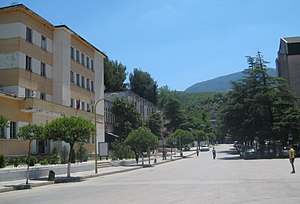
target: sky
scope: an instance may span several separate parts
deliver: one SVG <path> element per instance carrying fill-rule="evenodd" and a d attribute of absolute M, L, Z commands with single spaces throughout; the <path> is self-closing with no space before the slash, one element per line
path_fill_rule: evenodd
<path fill-rule="evenodd" d="M 65 25 L 103 52 L 112 60 L 116 60 L 126 66 L 128 75 L 136 68 L 149 73 L 159 86 L 168 86 L 170 90 L 183 91 L 196 83 L 241 71 L 248 67 L 246 56 L 255 56 L 259 50 L 269 63 L 269 67 L 276 68 L 275 62 L 279 46 L 280 38 L 300 36 L 300 0 L 294 0 L 153 0 L 24 0 L 15 1 L 10 0 L 0 0 L 0 7 L 11 5 L 15 3 L 24 5 L 54 25 Z"/>

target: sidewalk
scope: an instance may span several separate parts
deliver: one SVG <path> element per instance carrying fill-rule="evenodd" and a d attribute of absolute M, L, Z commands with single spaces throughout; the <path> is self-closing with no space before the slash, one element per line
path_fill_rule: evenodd
<path fill-rule="evenodd" d="M 29 186 L 26 186 L 25 183 L 26 179 L 0 182 L 0 193 L 17 190 L 20 190 L 17 188 L 32 187 L 30 188 L 58 183 L 71 182 L 78 182 L 90 178 L 101 176 L 118 173 L 130 171 L 143 168 L 143 167 L 140 161 L 139 164 L 132 164 L 124 166 L 112 166 L 108 167 L 98 168 L 98 172 L 96 175 L 94 170 L 90 171 L 86 171 L 71 173 L 71 178 L 67 178 L 65 174 L 63 175 L 55 175 L 55 181 L 48 181 L 45 177 L 37 179 L 28 179 Z M 156 156 L 156 163 L 154 163 L 154 156 L 151 160 L 151 166 L 155 166 L 160 164 L 172 162 L 183 158 L 179 156 L 178 152 L 177 155 L 173 155 L 171 160 L 170 154 L 167 158 L 167 160 L 162 160 L 161 156 Z M 195 151 L 184 151 L 182 156 L 186 157 L 195 154 Z M 148 161 L 146 159 L 144 162 L 145 167 L 149 167 Z"/>

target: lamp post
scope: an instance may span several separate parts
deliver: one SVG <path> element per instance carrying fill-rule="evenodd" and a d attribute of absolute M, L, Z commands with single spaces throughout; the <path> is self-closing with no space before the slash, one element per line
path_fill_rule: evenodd
<path fill-rule="evenodd" d="M 94 139 L 95 147 L 94 145 L 95 157 L 95 174 L 99 173 L 98 172 L 97 167 L 98 154 L 97 149 L 97 114 L 96 109 L 97 111 L 97 106 L 99 102 L 116 95 L 118 95 L 117 93 L 113 93 L 105 97 L 101 98 L 96 101 L 95 100 L 94 109 L 94 127 L 95 125 Z"/>

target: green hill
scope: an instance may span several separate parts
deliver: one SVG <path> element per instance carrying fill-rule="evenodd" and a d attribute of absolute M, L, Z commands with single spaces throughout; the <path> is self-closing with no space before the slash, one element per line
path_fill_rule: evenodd
<path fill-rule="evenodd" d="M 189 87 L 184 91 L 186 92 L 227 92 L 231 90 L 231 81 L 236 81 L 243 78 L 243 72 L 237 72 L 235 73 L 219 77 L 209 80 L 197 83 Z M 272 68 L 268 68 L 268 74 L 272 76 L 277 76 L 277 72 L 276 69 Z"/>

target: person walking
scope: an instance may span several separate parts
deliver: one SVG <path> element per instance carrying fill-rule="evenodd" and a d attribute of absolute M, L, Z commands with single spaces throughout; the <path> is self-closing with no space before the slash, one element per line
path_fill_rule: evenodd
<path fill-rule="evenodd" d="M 291 145 L 289 152 L 289 157 L 290 163 L 292 167 L 292 172 L 290 173 L 295 173 L 294 161 L 295 159 L 295 151 Z"/>
<path fill-rule="evenodd" d="M 216 150 L 214 146 L 212 150 L 213 158 L 214 160 L 216 157 Z"/>
<path fill-rule="evenodd" d="M 197 156 L 199 156 L 199 150 L 198 146 L 196 150 Z"/>

